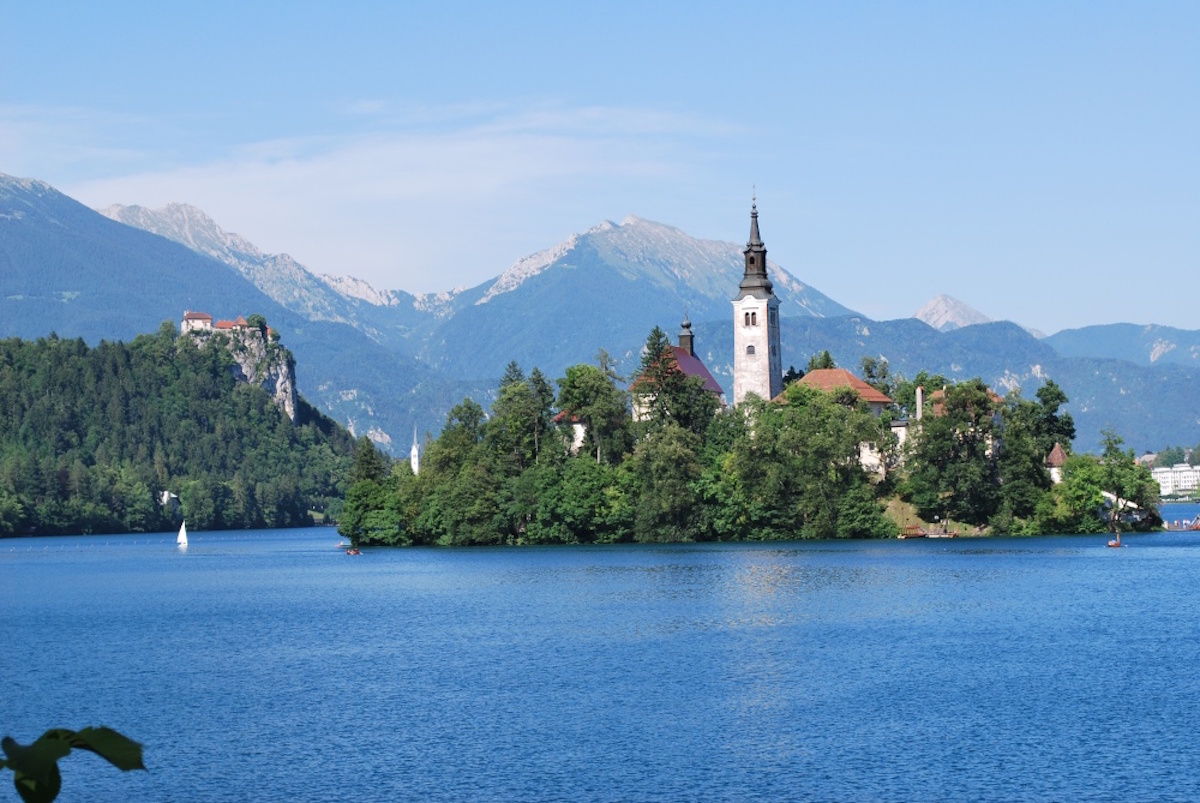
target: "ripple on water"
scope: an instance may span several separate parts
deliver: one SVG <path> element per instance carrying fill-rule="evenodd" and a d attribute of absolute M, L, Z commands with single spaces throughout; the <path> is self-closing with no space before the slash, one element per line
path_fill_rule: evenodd
<path fill-rule="evenodd" d="M 373 550 L 353 561 L 332 547 L 327 530 L 284 533 L 197 534 L 185 555 L 164 538 L 34 539 L 0 547 L 0 610 L 21 615 L 0 617 L 8 668 L 0 718 L 17 738 L 30 739 L 46 727 L 109 723 L 146 742 L 150 773 L 124 776 L 82 756 L 67 758 L 62 800 L 198 801 L 239 799 L 634 800 L 1197 799 L 1200 791 L 1190 746 L 1200 720 L 1197 554 L 1200 538 L 1179 534 L 1131 537 L 1129 550 L 1106 550 L 1091 537 L 912 543 L 743 544 L 500 550 Z"/>

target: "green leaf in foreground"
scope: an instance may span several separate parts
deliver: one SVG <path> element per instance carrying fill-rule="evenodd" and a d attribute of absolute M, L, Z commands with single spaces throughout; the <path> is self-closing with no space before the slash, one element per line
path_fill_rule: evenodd
<path fill-rule="evenodd" d="M 119 769 L 126 771 L 145 768 L 142 758 L 142 745 L 107 727 L 89 727 L 77 732 L 67 729 L 50 729 L 29 746 L 21 745 L 10 737 L 5 737 L 0 743 L 6 757 L 6 761 L 0 761 L 0 769 L 7 767 L 14 772 L 14 785 L 21 799 L 27 803 L 48 803 L 57 797 L 62 784 L 58 761 L 76 748 L 95 753 Z"/>

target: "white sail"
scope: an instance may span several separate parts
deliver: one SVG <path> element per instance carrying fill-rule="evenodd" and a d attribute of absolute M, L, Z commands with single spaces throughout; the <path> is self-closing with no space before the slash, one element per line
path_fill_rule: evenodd
<path fill-rule="evenodd" d="M 186 522 L 183 522 L 179 530 L 177 538 L 177 545 L 185 548 L 188 544 L 188 540 L 186 526 Z"/>

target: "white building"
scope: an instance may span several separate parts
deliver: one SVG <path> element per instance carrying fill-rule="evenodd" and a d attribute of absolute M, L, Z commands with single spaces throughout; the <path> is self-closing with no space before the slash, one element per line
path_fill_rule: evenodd
<path fill-rule="evenodd" d="M 779 301 L 773 292 L 773 285 L 767 274 L 767 253 L 759 232 L 756 203 L 752 203 L 750 239 L 744 252 L 745 266 L 739 293 L 732 302 L 734 315 L 734 372 L 733 405 L 739 405 L 750 392 L 765 400 L 773 399 L 783 390 L 779 311 Z"/>
<path fill-rule="evenodd" d="M 186 333 L 192 331 L 207 331 L 213 329 L 213 321 L 212 316 L 207 313 L 187 310 L 184 314 L 181 324 L 181 333 Z"/>
<path fill-rule="evenodd" d="M 1152 477 L 1160 485 L 1160 493 L 1163 497 L 1187 494 L 1194 492 L 1200 487 L 1200 466 L 1192 466 L 1186 463 L 1180 463 L 1172 466 L 1152 469 Z"/>

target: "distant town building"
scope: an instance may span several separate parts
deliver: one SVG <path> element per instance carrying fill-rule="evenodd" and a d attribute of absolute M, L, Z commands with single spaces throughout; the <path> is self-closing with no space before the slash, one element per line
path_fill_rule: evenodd
<path fill-rule="evenodd" d="M 1151 472 L 1153 479 L 1158 482 L 1161 496 L 1173 496 L 1190 494 L 1200 489 L 1200 466 L 1192 466 L 1186 463 L 1181 463 L 1168 467 L 1153 468 Z"/>
<path fill-rule="evenodd" d="M 755 199 L 752 203 L 750 236 L 744 253 L 744 276 L 739 286 L 739 293 L 733 300 L 734 330 L 733 405 L 740 405 L 751 392 L 763 399 L 773 399 L 783 390 L 779 308 L 779 301 L 773 292 L 773 285 L 767 274 L 767 251 L 759 233 L 758 216 Z"/>

